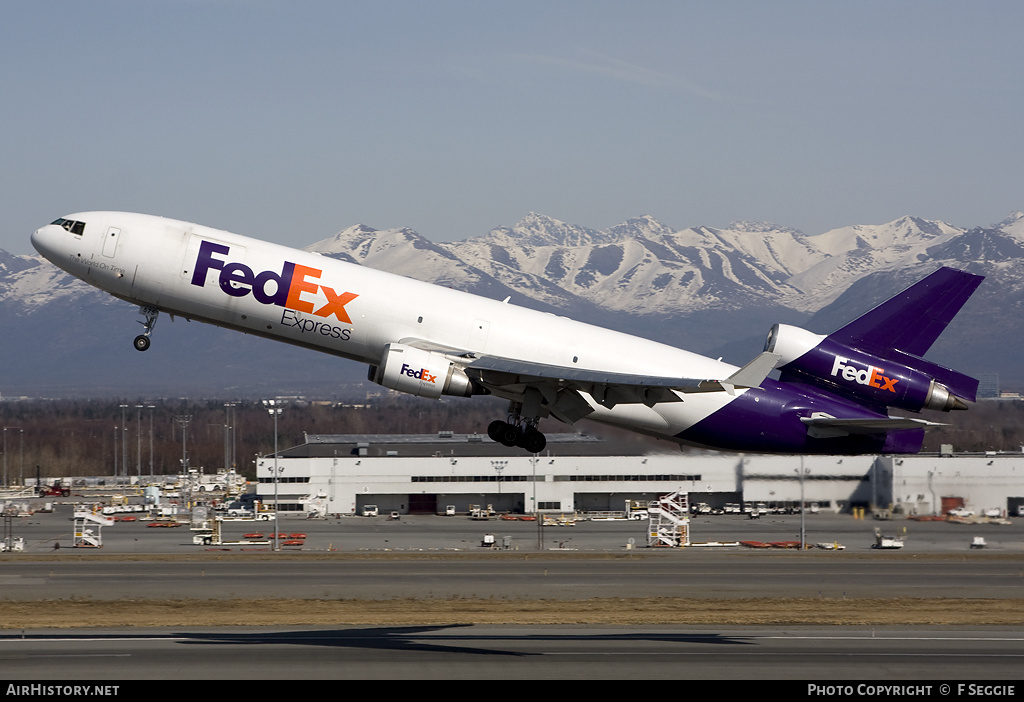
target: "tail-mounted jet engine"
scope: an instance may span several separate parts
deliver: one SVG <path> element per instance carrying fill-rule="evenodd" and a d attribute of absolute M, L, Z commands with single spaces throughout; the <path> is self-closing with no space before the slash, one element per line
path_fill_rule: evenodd
<path fill-rule="evenodd" d="M 771 328 L 764 349 L 779 354 L 781 358 L 777 366 L 783 382 L 802 382 L 881 407 L 895 407 L 912 411 L 927 409 L 945 411 L 968 409 L 962 397 L 974 402 L 976 398 L 977 381 L 957 372 L 895 349 L 887 349 L 888 357 L 849 347 L 823 335 L 817 335 L 795 326 L 776 324 Z"/>
<path fill-rule="evenodd" d="M 450 360 L 442 353 L 428 351 L 397 343 L 386 344 L 380 365 L 369 367 L 368 379 L 385 387 L 414 395 L 436 399 L 442 395 L 467 396 L 481 394 L 481 390 L 475 390 L 474 385 L 462 367 Z"/>

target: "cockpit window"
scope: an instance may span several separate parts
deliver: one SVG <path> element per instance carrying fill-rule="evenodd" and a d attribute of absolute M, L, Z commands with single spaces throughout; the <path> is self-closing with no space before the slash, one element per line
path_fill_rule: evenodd
<path fill-rule="evenodd" d="M 63 218 L 59 218 L 51 223 L 60 226 L 71 233 L 75 235 L 81 236 L 84 232 L 85 223 L 80 221 L 71 220 Z"/>

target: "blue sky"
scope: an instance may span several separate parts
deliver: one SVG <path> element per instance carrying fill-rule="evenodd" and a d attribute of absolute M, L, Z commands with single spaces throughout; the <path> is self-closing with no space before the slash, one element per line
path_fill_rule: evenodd
<path fill-rule="evenodd" d="M 36 226 L 73 211 L 114 208 L 186 219 L 290 245 L 305 245 L 359 222 L 379 229 L 407 226 L 436 241 L 476 237 L 534 211 L 600 230 L 646 213 L 675 228 L 725 225 L 740 219 L 771 221 L 813 234 L 852 224 L 878 224 L 909 214 L 965 226 L 989 225 L 1024 206 L 1021 171 L 1024 142 L 1024 2 L 653 2 L 488 1 L 338 2 L 243 0 L 12 0 L 4 4 L 0 26 L 0 205 L 5 216 L 0 249 L 29 254 L 28 235 Z"/>

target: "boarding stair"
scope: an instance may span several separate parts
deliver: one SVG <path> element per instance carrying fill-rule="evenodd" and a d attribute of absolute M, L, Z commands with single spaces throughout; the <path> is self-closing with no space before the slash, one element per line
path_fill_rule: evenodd
<path fill-rule="evenodd" d="M 88 508 L 76 506 L 73 518 L 74 532 L 73 547 L 98 548 L 102 547 L 102 527 L 114 524 L 115 520 L 111 517 L 95 512 Z M 89 527 L 95 525 L 95 530 Z"/>
<path fill-rule="evenodd" d="M 681 547 L 690 545 L 688 526 L 689 520 L 688 493 L 677 491 L 650 502 L 648 506 L 649 521 L 648 542 L 648 547 Z"/>

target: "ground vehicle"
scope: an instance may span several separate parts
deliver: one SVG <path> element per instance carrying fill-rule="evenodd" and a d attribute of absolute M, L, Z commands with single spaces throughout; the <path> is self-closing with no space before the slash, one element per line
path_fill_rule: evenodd
<path fill-rule="evenodd" d="M 371 516 L 379 516 L 379 510 L 377 505 L 367 504 L 369 505 L 364 505 L 362 512 L 362 516 L 370 517 Z"/>
<path fill-rule="evenodd" d="M 871 548 L 876 549 L 899 549 L 904 547 L 904 540 L 897 536 L 888 536 L 882 535 L 881 531 L 876 528 L 875 531 L 875 543 L 871 545 Z"/>
<path fill-rule="evenodd" d="M 38 486 L 37 482 L 37 492 L 39 496 L 56 496 L 67 497 L 72 493 L 69 487 L 63 487 L 61 480 L 56 480 L 52 486 Z"/>

